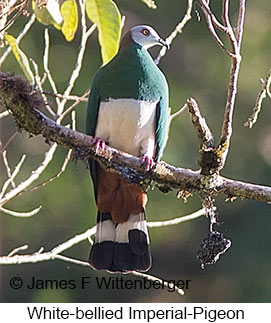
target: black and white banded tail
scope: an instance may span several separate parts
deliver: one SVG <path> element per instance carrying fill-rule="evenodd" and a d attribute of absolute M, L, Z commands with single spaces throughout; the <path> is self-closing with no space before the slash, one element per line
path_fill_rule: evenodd
<path fill-rule="evenodd" d="M 113 223 L 110 212 L 102 213 L 98 212 L 96 234 L 89 258 L 89 262 L 92 267 L 99 270 L 103 269 L 112 272 L 146 271 L 151 267 L 151 260 L 149 244 L 149 238 L 147 228 L 145 212 L 142 212 L 138 214 L 130 214 L 128 220 L 122 223 Z"/>

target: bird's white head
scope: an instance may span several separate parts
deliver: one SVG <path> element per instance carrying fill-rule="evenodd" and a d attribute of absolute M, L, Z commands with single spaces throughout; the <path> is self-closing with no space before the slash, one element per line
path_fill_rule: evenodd
<path fill-rule="evenodd" d="M 134 26 L 130 31 L 131 37 L 133 41 L 137 43 L 146 49 L 147 49 L 155 45 L 165 46 L 168 50 L 169 49 L 169 45 L 164 41 L 152 27 L 145 25 Z"/>

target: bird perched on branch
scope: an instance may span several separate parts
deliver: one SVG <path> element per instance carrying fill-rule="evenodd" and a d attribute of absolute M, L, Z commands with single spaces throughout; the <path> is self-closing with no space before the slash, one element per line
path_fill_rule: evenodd
<path fill-rule="evenodd" d="M 141 158 L 142 164 L 148 172 L 160 159 L 166 142 L 168 130 L 168 86 L 164 75 L 154 62 L 147 49 L 155 45 L 169 46 L 152 27 L 143 25 L 133 27 L 122 39 L 118 53 L 109 63 L 98 70 L 93 78 L 88 102 L 86 120 L 86 133 L 94 137 L 96 150 L 105 148 L 105 143 L 120 150 Z M 151 260 L 145 210 L 147 195 L 138 185 L 127 182 L 117 174 L 105 170 L 95 161 L 90 161 L 91 174 L 93 182 L 96 202 L 98 210 L 96 236 L 90 254 L 89 261 L 91 266 L 96 269 L 104 269 L 111 272 L 146 271 L 151 267 Z"/>

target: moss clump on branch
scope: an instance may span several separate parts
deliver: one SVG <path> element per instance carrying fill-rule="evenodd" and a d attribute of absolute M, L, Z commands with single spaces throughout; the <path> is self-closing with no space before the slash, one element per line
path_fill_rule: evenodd
<path fill-rule="evenodd" d="M 41 93 L 32 86 L 23 77 L 19 76 L 15 76 L 10 73 L 0 73 L 0 101 L 1 105 L 6 106 L 12 113 L 17 126 L 18 126 L 19 130 L 23 129 L 27 129 L 28 132 L 35 135 L 39 134 L 40 130 L 43 125 L 42 115 L 36 113 L 35 109 L 42 110 L 45 106 L 44 100 L 42 98 Z"/>

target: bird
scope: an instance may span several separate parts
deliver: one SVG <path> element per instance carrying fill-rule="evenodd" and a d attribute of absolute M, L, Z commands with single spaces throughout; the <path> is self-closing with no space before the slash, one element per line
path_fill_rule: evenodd
<path fill-rule="evenodd" d="M 93 136 L 94 145 L 96 152 L 100 149 L 104 150 L 106 144 L 118 150 L 140 157 L 142 166 L 147 172 L 160 160 L 167 141 L 169 113 L 168 100 L 169 92 L 166 77 L 154 62 L 152 57 L 147 50 L 154 45 L 159 45 L 170 49 L 168 45 L 153 28 L 147 25 L 138 25 L 130 29 L 121 40 L 119 50 L 112 60 L 97 71 L 92 79 L 86 114 L 86 134 Z M 150 250 L 150 241 L 147 228 L 145 207 L 147 202 L 147 194 L 136 183 L 129 183 L 115 173 L 104 170 L 97 162 L 92 159 L 89 162 L 97 210 L 97 221 L 96 232 L 89 256 L 89 263 L 92 268 L 98 270 L 105 270 L 111 273 L 128 273 L 132 271 L 146 272 L 151 268 L 152 262 Z"/>

